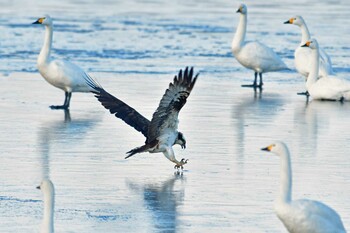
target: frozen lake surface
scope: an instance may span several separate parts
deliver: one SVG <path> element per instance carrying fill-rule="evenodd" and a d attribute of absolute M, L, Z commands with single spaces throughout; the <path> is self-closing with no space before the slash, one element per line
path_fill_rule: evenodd
<path fill-rule="evenodd" d="M 43 205 L 41 191 L 34 189 L 46 176 L 52 180 L 56 188 L 55 219 L 55 232 L 287 232 L 274 213 L 273 204 L 279 185 L 279 159 L 259 150 L 278 139 L 288 143 L 292 156 L 293 178 L 293 199 L 308 198 L 322 201 L 337 210 L 342 218 L 346 228 L 350 230 L 350 123 L 350 103 L 306 101 L 295 93 L 304 90 L 304 81 L 294 70 L 293 54 L 301 39 L 298 27 L 282 23 L 296 14 L 304 16 L 311 32 L 332 58 L 334 69 L 339 76 L 350 80 L 350 30 L 350 1 L 273 1 L 268 4 L 247 0 L 249 12 L 247 40 L 257 39 L 273 47 L 292 71 L 265 74 L 263 93 L 257 93 L 240 85 L 252 82 L 253 73 L 239 65 L 231 54 L 230 45 L 239 18 L 235 12 L 239 3 L 220 1 L 137 1 L 45 1 L 3 0 L 0 12 L 0 28 L 2 32 L 0 46 L 1 99 L 0 126 L 0 232 L 38 232 L 42 217 Z M 144 143 L 142 135 L 106 111 L 91 94 L 73 94 L 70 112 L 50 110 L 47 106 L 63 102 L 63 93 L 46 83 L 36 70 L 36 59 L 43 42 L 44 28 L 30 24 L 45 14 L 50 14 L 54 19 L 55 30 L 52 56 L 72 61 L 86 70 L 110 92 L 126 102 L 150 119 L 170 81 L 180 68 L 193 65 L 201 74 L 195 87 L 180 115 L 179 129 L 186 135 L 187 148 L 174 147 L 177 158 L 188 158 L 189 162 L 181 174 L 174 173 L 173 166 L 162 154 L 139 154 L 125 161 L 125 152 Z"/>

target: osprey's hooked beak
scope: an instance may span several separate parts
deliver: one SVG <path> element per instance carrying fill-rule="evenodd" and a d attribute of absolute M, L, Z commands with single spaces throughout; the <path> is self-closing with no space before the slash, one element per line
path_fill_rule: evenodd
<path fill-rule="evenodd" d="M 38 186 L 35 188 L 40 190 L 41 189 L 40 186 Z"/>

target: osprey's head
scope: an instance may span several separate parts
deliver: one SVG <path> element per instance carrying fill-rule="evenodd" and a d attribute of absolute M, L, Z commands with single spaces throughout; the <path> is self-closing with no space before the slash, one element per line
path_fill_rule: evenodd
<path fill-rule="evenodd" d="M 183 135 L 183 133 L 179 132 L 178 131 L 178 135 L 177 138 L 175 142 L 175 144 L 179 144 L 184 150 L 186 147 L 186 141 Z"/>

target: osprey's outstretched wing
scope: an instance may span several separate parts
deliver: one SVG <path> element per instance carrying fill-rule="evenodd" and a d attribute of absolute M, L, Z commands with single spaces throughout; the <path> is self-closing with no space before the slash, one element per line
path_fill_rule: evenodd
<path fill-rule="evenodd" d="M 125 103 L 114 96 L 105 91 L 102 86 L 88 75 L 86 74 L 84 78 L 87 84 L 92 88 L 91 92 L 95 94 L 95 96 L 98 100 L 105 108 L 109 110 L 111 114 L 115 114 L 115 116 L 121 119 L 126 123 L 134 128 L 138 131 L 142 133 L 148 139 L 148 129 L 151 122 L 143 116 L 134 109 Z"/>
<path fill-rule="evenodd" d="M 168 129 L 177 130 L 178 122 L 178 114 L 181 109 L 185 105 L 186 101 L 192 90 L 199 74 L 193 77 L 193 66 L 189 71 L 187 66 L 185 71 L 180 70 L 177 77 L 175 75 L 173 83 L 170 83 L 168 88 L 163 96 L 157 109 L 153 115 L 148 131 L 147 142 L 151 142 L 163 133 L 164 130 Z"/>

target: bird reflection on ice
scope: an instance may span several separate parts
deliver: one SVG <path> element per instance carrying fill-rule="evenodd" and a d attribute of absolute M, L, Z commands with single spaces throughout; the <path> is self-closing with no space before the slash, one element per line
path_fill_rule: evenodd
<path fill-rule="evenodd" d="M 177 171 L 168 179 L 162 182 L 156 183 L 140 184 L 127 180 L 127 185 L 130 189 L 143 195 L 144 204 L 147 209 L 151 212 L 154 224 L 154 227 L 158 230 L 169 232 L 175 232 L 178 225 L 177 221 L 178 217 L 178 206 L 181 205 L 184 199 L 184 183 L 185 179 L 182 172 Z"/>

